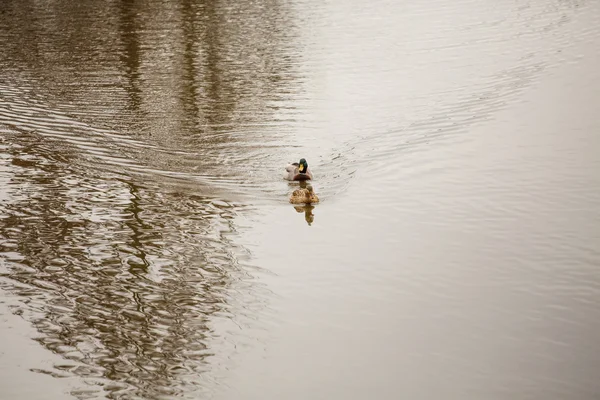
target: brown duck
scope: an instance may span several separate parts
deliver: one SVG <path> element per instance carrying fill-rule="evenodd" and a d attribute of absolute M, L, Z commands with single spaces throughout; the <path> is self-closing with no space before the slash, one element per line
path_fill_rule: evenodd
<path fill-rule="evenodd" d="M 305 188 L 301 188 L 294 191 L 291 195 L 289 201 L 293 204 L 310 204 L 319 202 L 319 198 L 314 192 L 312 186 L 309 185 Z"/>

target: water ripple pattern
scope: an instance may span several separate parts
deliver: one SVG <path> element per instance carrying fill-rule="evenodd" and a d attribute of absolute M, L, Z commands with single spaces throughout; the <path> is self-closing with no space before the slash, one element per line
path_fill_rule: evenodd
<path fill-rule="evenodd" d="M 596 398 L 600 392 L 597 377 L 600 242 L 598 128 L 600 2 L 588 0 L 429 1 L 261 0 L 28 1 L 2 0 L 0 4 L 0 307 L 33 328 L 40 350 L 60 358 L 51 365 L 26 365 L 35 375 L 78 380 L 79 388 L 68 393 L 77 398 L 146 399 L 179 398 L 386 398 Z M 320 205 L 290 207 L 287 196 L 299 185 L 282 180 L 283 166 L 302 157 L 309 161 Z M 14 383 L 1 380 L 0 389 L 31 385 L 29 374 Z"/>

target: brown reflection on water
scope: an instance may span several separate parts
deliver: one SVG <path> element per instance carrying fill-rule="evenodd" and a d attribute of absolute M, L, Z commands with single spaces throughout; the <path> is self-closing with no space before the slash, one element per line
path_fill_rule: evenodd
<path fill-rule="evenodd" d="M 5 70 L 10 70 L 18 86 L 35 83 L 38 93 L 43 93 L 52 108 L 93 126 L 136 137 L 161 149 L 155 152 L 150 147 L 141 152 L 123 146 L 117 150 L 127 157 L 133 157 L 155 169 L 233 178 L 247 170 L 239 167 L 241 162 L 258 166 L 270 157 L 279 159 L 276 153 L 266 157 L 259 149 L 280 134 L 281 124 L 275 115 L 294 89 L 294 25 L 287 5 L 272 0 L 247 3 L 181 0 L 176 2 L 157 0 L 141 2 L 128 0 L 73 5 L 63 0 L 38 3 L 4 2 L 0 20 L 6 28 L 1 39 L 7 44 L 0 51 L 0 62 Z"/>
<path fill-rule="evenodd" d="M 140 40 L 139 33 L 142 29 L 142 25 L 137 16 L 136 2 L 132 1 L 121 1 L 119 4 L 119 32 L 122 43 L 123 51 L 120 58 L 124 66 L 127 83 L 124 87 L 129 99 L 125 110 L 132 114 L 137 114 L 141 117 L 145 116 L 141 109 L 142 97 L 142 92 L 140 78 L 141 57 Z"/>
<path fill-rule="evenodd" d="M 235 247 L 227 236 L 235 233 L 231 221 L 236 212 L 235 207 L 222 202 L 215 203 L 209 199 L 156 194 L 152 189 L 123 179 L 110 181 L 75 172 L 68 165 L 54 162 L 54 150 L 47 147 L 34 135 L 16 133 L 7 144 L 10 158 L 3 167 L 10 168 L 9 201 L 2 203 L 0 229 L 2 262 L 8 265 L 8 272 L 2 274 L 2 286 L 21 300 L 14 310 L 32 323 L 41 335 L 37 340 L 46 348 L 63 356 L 66 361 L 48 373 L 57 376 L 79 375 L 104 381 L 105 389 L 114 395 L 128 393 L 151 397 L 160 394 L 172 395 L 181 391 L 183 385 L 198 385 L 206 365 L 206 358 L 212 355 L 209 344 L 212 333 L 210 322 L 216 312 L 223 318 L 235 318 L 228 303 L 228 294 L 232 283 L 244 275 L 237 267 Z"/>
<path fill-rule="evenodd" d="M 313 211 L 315 207 L 311 205 L 302 205 L 298 206 L 294 206 L 294 209 L 299 213 L 304 213 L 304 218 L 308 225 L 312 225 L 314 221 L 314 215 L 312 211 Z"/>

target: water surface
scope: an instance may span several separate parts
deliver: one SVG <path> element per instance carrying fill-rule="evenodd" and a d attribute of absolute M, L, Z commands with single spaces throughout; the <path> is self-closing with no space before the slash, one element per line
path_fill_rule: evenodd
<path fill-rule="evenodd" d="M 595 1 L 436 1 L 432 2 L 258 1 L 251 2 L 147 1 L 68 2 L 47 0 L 39 2 L 3 1 L 0 7 L 0 333 L 0 395 L 20 400 L 37 396 L 34 386 L 65 398 L 364 399 L 368 396 L 382 398 L 594 399 L 600 394 L 596 371 L 600 369 L 600 272 L 600 140 L 598 135 L 600 7 Z M 317 176 L 313 184 L 323 202 L 313 207 L 292 207 L 286 199 L 295 186 L 280 179 L 284 164 L 305 157 Z"/>

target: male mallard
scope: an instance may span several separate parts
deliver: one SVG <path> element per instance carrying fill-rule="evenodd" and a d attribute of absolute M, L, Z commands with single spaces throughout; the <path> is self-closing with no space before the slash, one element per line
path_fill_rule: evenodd
<path fill-rule="evenodd" d="M 297 181 L 312 180 L 313 176 L 311 171 L 309 169 L 306 161 L 303 157 L 298 163 L 293 163 L 288 165 L 285 169 L 284 175 L 284 179 L 292 181 Z"/>
<path fill-rule="evenodd" d="M 308 185 L 308 187 L 295 190 L 291 195 L 289 201 L 293 204 L 305 204 L 318 203 L 320 198 L 314 193 L 312 186 Z"/>

